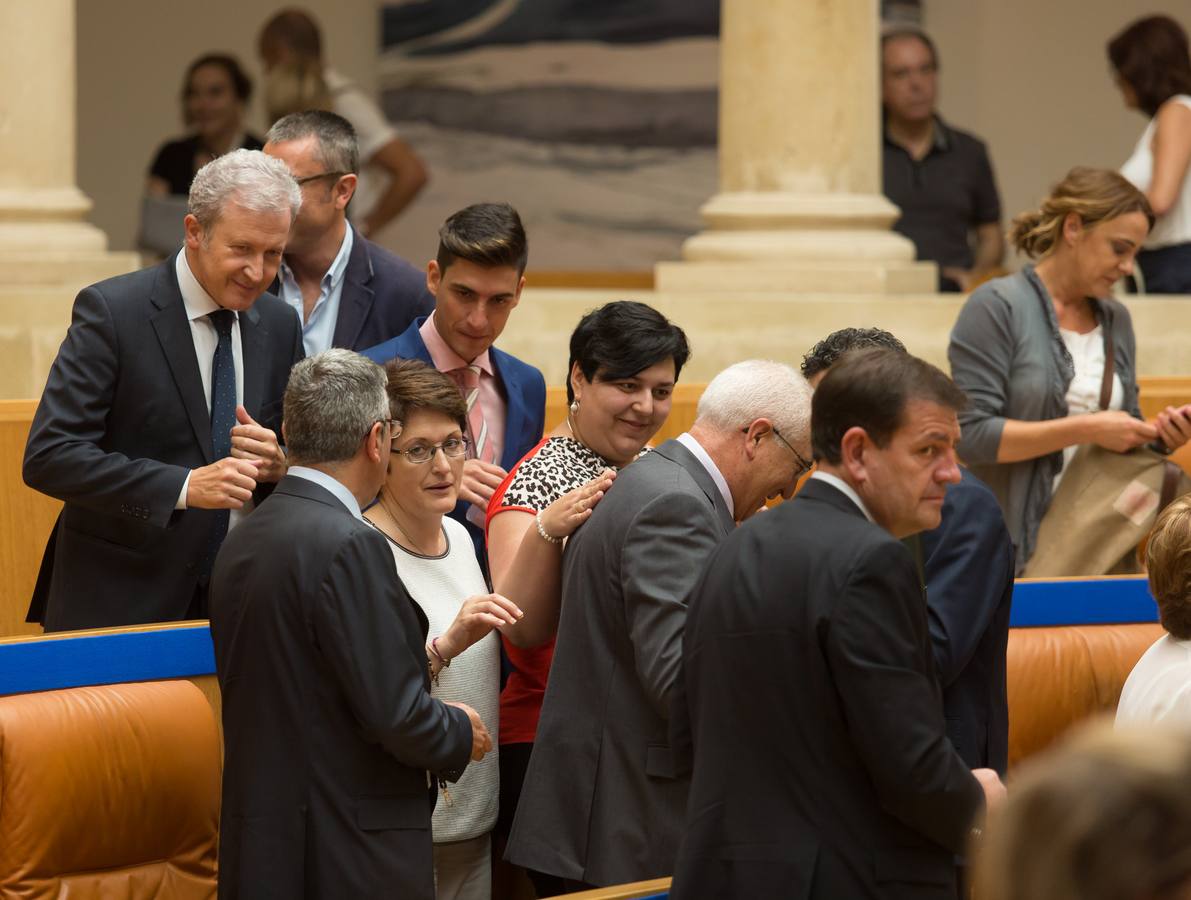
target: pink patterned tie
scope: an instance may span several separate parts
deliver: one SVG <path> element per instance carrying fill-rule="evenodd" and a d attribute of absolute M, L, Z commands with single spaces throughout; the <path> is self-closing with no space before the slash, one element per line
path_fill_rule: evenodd
<path fill-rule="evenodd" d="M 482 372 L 478 366 L 472 365 L 452 370 L 451 373 L 459 384 L 466 403 L 469 427 L 474 457 L 488 463 L 494 462 L 485 419 L 483 413 L 482 405 L 479 401 L 479 383 Z"/>

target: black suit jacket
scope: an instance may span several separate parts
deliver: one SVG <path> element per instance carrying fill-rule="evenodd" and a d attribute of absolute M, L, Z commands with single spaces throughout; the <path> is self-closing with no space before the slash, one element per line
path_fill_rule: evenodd
<path fill-rule="evenodd" d="M 427 770 L 455 780 L 467 764 L 471 749 L 471 728 L 465 713 L 431 698 L 424 646 L 428 622 L 396 576 L 390 549 L 378 532 L 348 512 L 329 490 L 290 474 L 252 515 L 235 529 L 216 560 L 211 589 L 211 627 L 222 699 L 225 752 L 220 840 L 219 898 L 399 898 L 434 900 L 431 825 L 433 793 L 428 794 Z"/>
<path fill-rule="evenodd" d="M 692 595 L 683 646 L 685 696 L 678 696 L 672 719 L 674 744 L 692 749 L 693 773 L 686 825 L 672 892 L 674 899 L 762 897 L 835 898 L 956 898 L 954 855 L 962 849 L 970 823 L 982 804 L 982 791 L 947 739 L 927 628 L 925 605 L 910 555 L 901 543 L 867 520 L 853 502 L 833 486 L 812 479 L 795 499 L 748 521 L 721 545 Z"/>
<path fill-rule="evenodd" d="M 360 351 L 402 334 L 416 318 L 428 315 L 434 310 L 434 299 L 426 287 L 426 272 L 367 239 L 353 228 L 353 242 L 344 276 L 338 315 L 332 338 L 332 346 Z M 280 296 L 280 284 L 276 279 L 269 291 Z"/>
<path fill-rule="evenodd" d="M 612 488 L 568 543 L 563 559 L 562 608 L 553 661 L 534 746 L 508 845 L 508 859 L 532 869 L 600 886 L 666 876 L 672 871 L 683 823 L 688 782 L 676 770 L 668 742 L 667 720 L 679 665 L 687 596 L 712 549 L 734 528 L 731 514 L 712 478 L 695 456 L 678 441 L 669 441 L 620 472 Z"/>
<path fill-rule="evenodd" d="M 947 490 L 939 528 L 921 535 L 930 629 L 938 675 L 943 687 L 944 707 L 948 734 L 965 763 L 971 768 L 990 767 L 1004 775 L 1008 762 L 1008 714 L 1006 688 L 1006 651 L 1014 578 L 1015 551 L 999 505 L 992 491 L 965 468 L 962 479 Z"/>
<path fill-rule="evenodd" d="M 193 599 L 215 516 L 210 510 L 174 510 L 188 470 L 213 463 L 209 412 L 173 257 L 158 265 L 87 287 L 76 298 L 70 327 L 51 370 L 30 430 L 22 469 L 26 484 L 65 503 L 48 543 L 29 613 L 30 621 L 43 621 L 49 631 L 182 619 Z M 292 364 L 302 357 L 300 327 L 293 310 L 267 293 L 239 316 L 243 358 L 244 406 L 257 422 L 280 433 L 283 393 Z"/>

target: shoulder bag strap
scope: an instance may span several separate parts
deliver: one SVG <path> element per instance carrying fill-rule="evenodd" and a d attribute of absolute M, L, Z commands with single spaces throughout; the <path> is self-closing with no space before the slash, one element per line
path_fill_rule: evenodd
<path fill-rule="evenodd" d="M 1111 312 L 1106 310 L 1103 318 L 1102 327 L 1105 360 L 1100 393 L 1099 405 L 1101 410 L 1107 410 L 1111 401 L 1113 385 L 1115 362 L 1115 349 L 1111 325 Z"/>

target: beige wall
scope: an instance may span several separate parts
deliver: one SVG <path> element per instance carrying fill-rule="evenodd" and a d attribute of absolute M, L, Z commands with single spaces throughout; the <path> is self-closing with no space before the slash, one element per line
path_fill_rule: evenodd
<path fill-rule="evenodd" d="M 1142 114 L 1125 108 L 1113 83 L 1105 49 L 1108 39 L 1138 16 L 1160 12 L 1173 16 L 1191 32 L 1191 0 L 1159 0 L 1154 4 L 1137 5 L 1111 0 L 923 0 L 925 25 L 938 45 L 941 59 L 940 112 L 957 126 L 974 132 L 988 143 L 999 183 L 1006 224 L 1015 214 L 1035 205 L 1072 165 L 1083 164 L 1117 168 L 1128 158 L 1146 123 Z"/>
<path fill-rule="evenodd" d="M 185 68 L 194 58 L 207 52 L 229 52 L 238 57 L 255 82 L 259 94 L 261 71 L 255 48 L 257 32 L 268 17 L 284 4 L 275 0 L 210 0 L 198 5 L 159 0 L 77 0 L 78 91 L 78 185 L 96 204 L 90 220 L 107 232 L 112 249 L 133 249 L 143 179 L 156 148 L 165 140 L 182 134 L 178 97 Z M 335 67 L 370 90 L 375 82 L 380 17 L 374 0 L 300 0 L 300 4 L 313 12 L 323 26 L 326 55 Z M 259 135 L 265 126 L 260 96 L 253 97 L 250 125 Z"/>
<path fill-rule="evenodd" d="M 1115 167 L 1124 161 L 1145 124 L 1141 115 L 1125 110 L 1109 76 L 1104 47 L 1107 38 L 1144 9 L 1108 0 L 924 0 L 926 24 L 939 44 L 943 64 L 941 110 L 954 124 L 979 134 L 990 146 L 1007 217 L 1035 202 L 1072 164 L 1083 163 Z M 132 248 L 142 177 L 158 144 L 181 131 L 177 97 L 184 68 L 196 55 L 216 49 L 235 53 L 259 81 L 260 72 L 254 45 L 259 26 L 280 4 L 271 0 L 210 0 L 199 8 L 158 0 L 78 1 L 78 185 L 96 202 L 92 220 L 107 232 L 113 249 Z M 322 21 L 332 63 L 370 89 L 375 84 L 379 21 L 375 0 L 302 0 Z M 1162 0 L 1150 10 L 1173 14 L 1191 31 L 1191 0 Z M 251 121 L 259 129 L 263 124 L 258 97 Z"/>

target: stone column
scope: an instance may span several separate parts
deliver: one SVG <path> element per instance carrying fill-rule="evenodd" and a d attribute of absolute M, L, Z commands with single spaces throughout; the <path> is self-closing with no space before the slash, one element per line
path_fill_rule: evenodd
<path fill-rule="evenodd" d="M 92 204 L 75 184 L 75 0 L 38 0 L 32 3 L 0 2 L 0 93 L 0 323 L 0 398 L 36 397 L 69 321 L 71 300 L 82 285 L 135 268 L 139 260 L 135 253 L 108 254 L 105 234 L 84 220 Z"/>
<path fill-rule="evenodd" d="M 684 242 L 682 263 L 659 263 L 655 271 L 658 291 L 767 290 L 790 292 L 904 293 L 936 291 L 935 264 L 915 262 L 912 243 L 889 229 L 899 212 L 881 193 L 878 33 L 877 0 L 723 0 L 720 50 L 719 191 L 700 211 L 706 229 Z"/>

